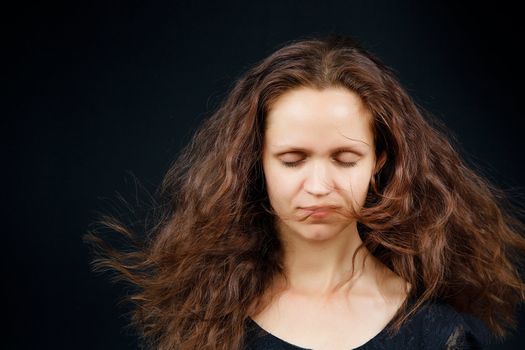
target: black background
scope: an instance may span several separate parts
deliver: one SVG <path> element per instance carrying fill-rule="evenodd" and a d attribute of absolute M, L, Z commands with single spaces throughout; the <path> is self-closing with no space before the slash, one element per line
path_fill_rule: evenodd
<path fill-rule="evenodd" d="M 4 199 L 5 230 L 3 276 L 7 348 L 12 349 L 134 349 L 137 345 L 131 331 L 125 329 L 127 308 L 116 304 L 125 293 L 123 285 L 111 285 L 108 276 L 90 273 L 88 251 L 81 238 L 95 218 L 95 211 L 109 209 L 108 203 L 118 194 L 133 198 L 135 189 L 131 174 L 153 191 L 167 168 L 202 119 L 210 114 L 235 80 L 247 68 L 273 51 L 286 41 L 305 36 L 335 32 L 352 35 L 396 71 L 401 82 L 418 103 L 444 121 L 457 137 L 464 155 L 495 183 L 509 189 L 523 189 L 523 91 L 523 14 L 503 2 L 484 5 L 449 4 L 414 1 L 328 1 L 192 2 L 107 1 L 23 2 L 2 11 L 4 128 L 4 183 L 7 195 Z M 522 310 L 517 331 L 505 343 L 493 349 L 518 349 L 523 339 L 524 323 Z"/>

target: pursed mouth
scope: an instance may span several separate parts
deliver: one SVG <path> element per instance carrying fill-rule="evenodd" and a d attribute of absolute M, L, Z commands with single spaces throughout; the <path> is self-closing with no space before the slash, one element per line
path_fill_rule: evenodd
<path fill-rule="evenodd" d="M 299 208 L 301 209 L 308 212 L 325 211 L 333 211 L 339 208 L 338 206 L 334 206 L 330 205 L 328 206 L 315 206 L 303 207 Z"/>
<path fill-rule="evenodd" d="M 300 208 L 302 209 L 300 210 L 306 214 L 305 219 L 310 218 L 315 218 L 319 219 L 327 217 L 333 215 L 337 212 L 338 207 L 332 206 L 324 206 L 322 207 L 314 207 Z"/>

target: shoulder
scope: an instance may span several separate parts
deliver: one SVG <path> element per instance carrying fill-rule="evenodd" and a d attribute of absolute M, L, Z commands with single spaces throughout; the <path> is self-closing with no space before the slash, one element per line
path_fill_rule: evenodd
<path fill-rule="evenodd" d="M 479 319 L 469 314 L 463 313 L 456 310 L 450 305 L 442 301 L 434 301 L 424 304 L 411 321 L 415 321 L 413 327 L 419 327 L 419 332 L 424 349 L 481 349 L 490 342 L 490 332 L 483 322 Z"/>

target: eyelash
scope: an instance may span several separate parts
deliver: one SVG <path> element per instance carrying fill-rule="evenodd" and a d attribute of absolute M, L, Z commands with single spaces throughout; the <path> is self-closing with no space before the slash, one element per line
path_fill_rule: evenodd
<path fill-rule="evenodd" d="M 297 167 L 302 160 L 298 160 L 300 161 L 290 162 L 286 162 L 282 161 L 282 164 L 287 167 Z M 356 162 L 337 162 L 339 163 L 344 167 L 352 167 L 356 165 L 358 163 Z"/>

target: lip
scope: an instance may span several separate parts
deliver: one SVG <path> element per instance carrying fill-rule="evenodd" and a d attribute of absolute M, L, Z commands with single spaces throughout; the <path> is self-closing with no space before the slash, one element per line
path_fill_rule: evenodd
<path fill-rule="evenodd" d="M 326 206 L 317 206 L 301 207 L 301 209 L 309 211 L 326 211 L 333 210 L 339 208 L 338 206 L 328 205 Z"/>
<path fill-rule="evenodd" d="M 333 214 L 334 210 L 338 208 L 340 208 L 336 206 L 312 206 L 308 207 L 302 207 L 301 209 L 307 213 L 307 217 L 314 218 L 323 218 L 329 215 Z"/>

